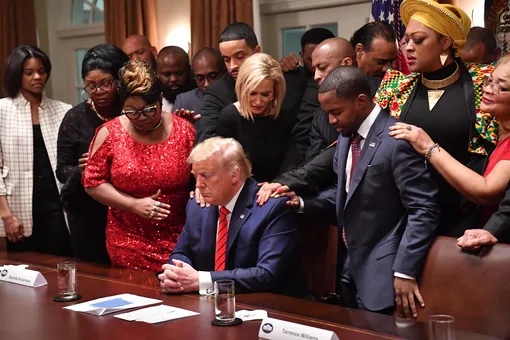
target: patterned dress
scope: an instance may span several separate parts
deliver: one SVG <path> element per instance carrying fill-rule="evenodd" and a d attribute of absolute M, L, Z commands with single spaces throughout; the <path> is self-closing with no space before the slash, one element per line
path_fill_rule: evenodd
<path fill-rule="evenodd" d="M 159 221 L 143 218 L 133 213 L 111 208 L 109 210 L 106 231 L 106 245 L 112 264 L 142 270 L 159 271 L 170 255 L 182 230 L 185 220 L 185 210 L 188 199 L 190 168 L 186 161 L 194 145 L 195 131 L 183 118 L 173 116 L 172 130 L 168 139 L 158 144 L 144 144 L 134 140 L 122 125 L 119 117 L 103 125 L 109 130 L 109 135 L 89 160 L 83 178 L 84 187 L 93 187 L 109 182 L 118 190 L 137 198 L 149 197 L 162 189 L 158 200 L 171 205 L 169 218 Z"/>

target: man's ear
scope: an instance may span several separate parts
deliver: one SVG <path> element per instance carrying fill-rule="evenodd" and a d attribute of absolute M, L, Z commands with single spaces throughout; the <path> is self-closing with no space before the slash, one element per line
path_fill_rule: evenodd
<path fill-rule="evenodd" d="M 347 57 L 343 58 L 340 65 L 343 66 L 351 66 L 353 65 L 353 61 L 351 57 Z"/>
<path fill-rule="evenodd" d="M 303 51 L 300 51 L 299 54 L 302 59 L 303 57 Z"/>
<path fill-rule="evenodd" d="M 151 51 L 155 59 L 156 58 L 157 58 L 158 53 L 156 47 L 152 46 L 151 47 Z"/>
<path fill-rule="evenodd" d="M 355 48 L 356 56 L 357 59 L 361 58 L 361 56 L 363 52 L 364 51 L 363 46 L 361 43 L 357 43 L 359 44 L 356 44 Z"/>
<path fill-rule="evenodd" d="M 254 50 L 254 53 L 260 53 L 261 52 L 261 48 L 260 45 L 257 45 Z"/>
<path fill-rule="evenodd" d="M 358 106 L 361 110 L 365 110 L 367 106 L 368 97 L 364 94 L 359 94 L 356 100 Z"/>

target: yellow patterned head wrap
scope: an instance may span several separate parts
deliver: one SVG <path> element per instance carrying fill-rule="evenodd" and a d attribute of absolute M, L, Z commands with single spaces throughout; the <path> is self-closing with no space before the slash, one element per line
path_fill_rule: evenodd
<path fill-rule="evenodd" d="M 471 27 L 471 21 L 465 12 L 456 6 L 444 4 L 440 4 L 432 0 L 404 0 L 400 8 L 401 18 L 406 27 L 411 19 L 418 21 L 433 30 L 444 36 L 450 37 L 454 42 L 453 47 L 457 48 L 457 53 L 460 53 L 465 45 L 466 39 Z"/>

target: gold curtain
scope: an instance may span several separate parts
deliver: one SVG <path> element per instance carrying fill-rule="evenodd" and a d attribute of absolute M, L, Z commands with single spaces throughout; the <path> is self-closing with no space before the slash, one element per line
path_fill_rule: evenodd
<path fill-rule="evenodd" d="M 154 47 L 158 48 L 157 19 L 156 13 L 157 0 L 104 0 L 104 7 L 105 29 L 106 42 L 122 48 L 123 43 L 127 36 L 134 34 L 140 34 L 146 36 Z"/>
<path fill-rule="evenodd" d="M 227 25 L 236 22 L 243 22 L 253 27 L 253 11 L 252 0 L 191 0 L 191 48 L 190 55 L 192 55 L 200 49 L 204 47 L 218 47 L 218 39 L 221 32 Z"/>
<path fill-rule="evenodd" d="M 4 70 L 8 57 L 15 48 L 20 45 L 37 45 L 37 38 L 34 0 L 1 0 L 0 3 L 0 97 L 3 97 L 4 74 Z"/>

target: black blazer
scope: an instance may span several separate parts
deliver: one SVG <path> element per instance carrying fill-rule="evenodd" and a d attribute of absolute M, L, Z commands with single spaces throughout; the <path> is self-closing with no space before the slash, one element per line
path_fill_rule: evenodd
<path fill-rule="evenodd" d="M 498 208 L 497 212 L 495 212 L 487 222 L 484 227 L 484 229 L 492 233 L 498 240 L 498 242 L 505 243 L 510 243 L 510 183 L 506 191 L 505 195 Z"/>

